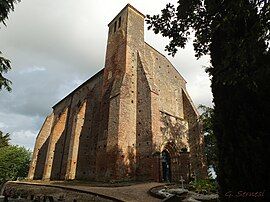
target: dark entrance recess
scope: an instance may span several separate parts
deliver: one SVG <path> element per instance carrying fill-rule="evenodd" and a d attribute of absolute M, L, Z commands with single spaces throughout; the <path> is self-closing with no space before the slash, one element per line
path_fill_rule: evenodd
<path fill-rule="evenodd" d="M 163 181 L 171 182 L 171 160 L 170 155 L 168 151 L 164 150 L 163 152 L 162 150 L 162 177 Z"/>

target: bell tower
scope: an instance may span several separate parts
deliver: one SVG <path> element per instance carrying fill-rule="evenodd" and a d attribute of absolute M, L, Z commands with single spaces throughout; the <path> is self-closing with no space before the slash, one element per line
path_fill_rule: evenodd
<path fill-rule="evenodd" d="M 136 144 L 136 120 L 137 88 L 137 58 L 138 52 L 143 51 L 144 47 L 144 18 L 145 16 L 128 3 L 120 12 L 108 25 L 109 28 L 105 61 L 105 65 L 103 77 L 102 101 L 102 107 L 105 115 L 103 128 L 108 130 L 100 131 L 103 137 L 99 139 L 100 145 L 106 144 L 106 165 L 98 159 L 105 159 L 100 157 L 97 157 L 97 169 L 101 175 L 113 177 L 115 179 L 130 175 L 135 171 L 135 157 L 130 158 L 131 156 L 135 156 Z M 102 167 L 105 173 L 100 172 Z"/>
<path fill-rule="evenodd" d="M 110 83 L 109 81 L 113 78 L 122 80 L 121 79 L 127 68 L 130 67 L 129 60 L 130 55 L 132 51 L 130 49 L 135 49 L 134 52 L 139 51 L 137 49 L 143 48 L 144 44 L 144 15 L 139 12 L 139 11 L 129 4 L 127 4 L 120 12 L 108 25 L 109 30 L 108 31 L 108 36 L 106 53 L 105 62 L 105 68 L 104 77 L 107 82 L 105 82 L 105 87 Z"/>

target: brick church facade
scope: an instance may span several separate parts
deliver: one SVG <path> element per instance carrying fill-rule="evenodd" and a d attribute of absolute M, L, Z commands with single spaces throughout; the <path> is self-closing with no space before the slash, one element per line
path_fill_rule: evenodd
<path fill-rule="evenodd" d="M 186 82 L 165 56 L 160 53 L 144 41 L 144 15 L 129 4 L 109 23 L 109 29 L 105 63 L 105 67 L 55 105 L 52 112 L 46 119 L 37 137 L 29 172 L 28 178 L 36 180 L 68 180 L 79 179 L 100 181 L 107 180 L 132 180 L 177 181 L 182 177 L 187 180 L 193 175 L 202 178 L 206 177 L 206 167 L 203 152 L 203 137 L 198 119 L 198 114 L 186 90 Z"/>

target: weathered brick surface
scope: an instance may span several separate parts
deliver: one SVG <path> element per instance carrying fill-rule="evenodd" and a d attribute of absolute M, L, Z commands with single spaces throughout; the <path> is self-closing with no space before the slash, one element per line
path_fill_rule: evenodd
<path fill-rule="evenodd" d="M 188 133 L 189 137 L 188 140 L 190 147 L 190 158 L 191 166 L 190 170 L 191 174 L 199 178 L 203 178 L 207 177 L 207 166 L 205 161 L 204 150 L 204 144 L 203 140 L 202 129 L 200 124 L 197 120 L 198 116 L 191 100 L 185 89 L 184 88 L 182 92 L 183 94 L 184 112 L 184 116 L 188 123 Z"/>
<path fill-rule="evenodd" d="M 46 119 L 36 139 L 35 146 L 33 153 L 32 159 L 29 170 L 28 178 L 33 179 L 41 179 L 43 175 L 44 166 L 46 159 L 47 150 L 49 141 L 49 137 L 51 132 L 51 130 L 54 116 L 55 115 L 51 114 Z"/>
<path fill-rule="evenodd" d="M 158 181 L 162 179 L 161 152 L 165 150 L 170 154 L 170 167 L 172 180 L 179 180 L 181 176 L 187 180 L 192 172 L 199 176 L 204 176 L 205 170 L 203 151 L 203 139 L 197 119 L 198 115 L 186 91 L 186 82 L 169 61 L 166 57 L 144 42 L 144 15 L 128 4 L 109 24 L 109 29 L 105 65 L 104 69 L 84 83 L 53 107 L 53 118 L 51 130 L 43 127 L 37 139 L 32 164 L 29 173 L 29 179 L 34 177 L 54 180 L 63 179 L 114 180 L 154 180 Z M 36 155 L 42 145 L 46 145 L 42 154 Z M 44 168 L 34 169 L 43 164 L 35 162 L 45 162 Z M 181 153 L 181 149 L 187 150 Z"/>
<path fill-rule="evenodd" d="M 68 108 L 65 108 L 62 112 L 55 112 L 54 123 L 50 136 L 48 148 L 45 165 L 43 178 L 47 180 L 48 179 L 59 179 L 60 175 L 61 164 L 63 152 L 63 148 L 65 139 L 66 129 L 66 123 L 68 111 Z"/>

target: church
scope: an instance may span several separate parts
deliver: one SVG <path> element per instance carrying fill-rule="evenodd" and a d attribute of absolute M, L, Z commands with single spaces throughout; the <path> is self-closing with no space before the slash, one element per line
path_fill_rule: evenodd
<path fill-rule="evenodd" d="M 108 37 L 105 61 L 105 67 L 85 82 L 52 107 L 53 111 L 46 119 L 37 137 L 28 176 L 32 180 L 76 180 L 103 181 L 139 180 L 146 181 L 178 181 L 182 178 L 188 181 L 194 177 L 203 178 L 207 176 L 207 168 L 204 155 L 204 143 L 201 125 L 198 119 L 199 115 L 186 89 L 186 82 L 167 58 L 150 45 L 144 41 L 144 15 L 128 3 L 108 25 Z"/>

